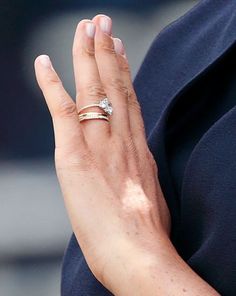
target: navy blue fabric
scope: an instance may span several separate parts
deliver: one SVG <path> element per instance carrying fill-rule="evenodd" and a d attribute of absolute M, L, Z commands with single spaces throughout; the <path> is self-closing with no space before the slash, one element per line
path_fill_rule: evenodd
<path fill-rule="evenodd" d="M 139 72 L 136 77 L 134 84 L 142 109 L 149 146 L 159 167 L 159 179 L 171 213 L 172 221 L 172 228 L 171 239 L 177 250 L 184 259 L 198 274 L 223 295 L 232 296 L 236 295 L 236 184 L 235 180 L 236 172 L 236 110 L 234 98 L 235 73 L 234 69 L 236 48 L 236 0 L 206 0 L 201 2 L 185 15 L 162 31 L 154 41 L 144 60 Z M 62 296 L 85 296 L 112 295 L 94 277 L 88 267 L 77 242 L 73 234 L 64 258 L 62 276 Z M 232 66 L 228 72 L 227 67 L 231 62 Z M 181 138 L 182 133 L 187 136 Z"/>
<path fill-rule="evenodd" d="M 230 50 L 217 62 L 195 81 L 193 85 L 181 96 L 169 114 L 166 131 L 166 150 L 172 179 L 179 198 L 182 193 L 182 185 L 186 166 L 193 150 L 201 138 L 216 122 L 236 105 L 236 62 L 235 58 L 236 54 L 236 46 L 232 46 Z"/>

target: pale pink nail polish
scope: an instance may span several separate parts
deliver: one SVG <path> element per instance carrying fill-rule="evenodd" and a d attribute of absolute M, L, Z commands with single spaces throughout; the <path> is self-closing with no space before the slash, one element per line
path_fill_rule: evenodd
<path fill-rule="evenodd" d="M 125 51 L 124 46 L 122 42 L 119 38 L 114 38 L 113 41 L 114 43 L 114 47 L 117 54 L 124 55 Z"/>
<path fill-rule="evenodd" d="M 95 24 L 91 22 L 92 23 L 87 23 L 86 26 L 86 33 L 89 38 L 94 38 L 95 34 L 96 28 Z"/>
<path fill-rule="evenodd" d="M 106 16 L 102 16 L 104 17 L 101 17 L 100 21 L 99 24 L 100 22 L 100 27 L 103 32 L 109 35 L 111 35 L 112 31 L 112 22 L 110 18 Z"/>
<path fill-rule="evenodd" d="M 49 56 L 45 55 L 41 55 L 39 58 L 41 65 L 42 65 L 47 68 L 51 68 L 52 66 Z"/>

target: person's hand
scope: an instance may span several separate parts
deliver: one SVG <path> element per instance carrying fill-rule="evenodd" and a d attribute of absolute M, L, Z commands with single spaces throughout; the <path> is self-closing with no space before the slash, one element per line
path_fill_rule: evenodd
<path fill-rule="evenodd" d="M 170 229 L 170 215 L 159 184 L 157 167 L 146 141 L 144 127 L 140 108 L 132 84 L 128 63 L 122 43 L 119 39 L 111 37 L 111 20 L 108 16 L 98 15 L 92 20 L 82 20 L 79 24 L 76 31 L 73 49 L 73 56 L 77 94 L 76 104 L 67 93 L 47 56 L 41 56 L 36 59 L 35 64 L 36 75 L 39 85 L 43 92 L 52 117 L 55 134 L 55 154 L 56 170 L 74 232 L 88 264 L 97 279 L 112 290 L 112 278 L 124 277 L 127 269 L 132 268 L 129 264 L 136 261 L 138 256 L 148 256 L 155 253 L 160 246 L 161 241 L 168 240 Z M 98 119 L 79 122 L 78 110 L 86 105 L 97 102 L 107 96 L 112 103 L 114 111 L 110 118 L 110 122 Z M 90 111 L 102 112 L 100 108 L 93 107 Z"/>

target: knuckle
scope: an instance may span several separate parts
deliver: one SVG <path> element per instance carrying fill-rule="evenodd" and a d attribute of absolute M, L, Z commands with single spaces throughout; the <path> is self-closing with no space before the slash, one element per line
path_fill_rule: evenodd
<path fill-rule="evenodd" d="M 104 53 L 114 55 L 115 57 L 116 53 L 114 47 L 113 41 L 109 38 L 105 38 L 107 39 L 97 42 L 96 47 L 96 52 L 100 53 Z"/>
<path fill-rule="evenodd" d="M 108 79 L 108 81 L 106 85 L 107 85 L 107 89 L 108 88 L 114 91 L 114 90 L 121 94 L 126 96 L 127 98 L 129 94 L 129 90 L 128 89 L 124 84 L 123 80 L 120 78 L 110 78 L 112 79 Z"/>
<path fill-rule="evenodd" d="M 81 95 L 81 94 L 86 96 L 93 97 L 104 97 L 105 95 L 104 89 L 100 83 L 96 82 L 97 83 L 91 83 L 80 89 L 80 97 Z"/>
<path fill-rule="evenodd" d="M 85 56 L 89 57 L 93 57 L 93 59 L 95 55 L 95 51 L 94 47 L 82 46 L 80 46 L 74 45 L 72 51 L 73 58 L 74 57 L 81 56 L 87 57 Z"/>
<path fill-rule="evenodd" d="M 123 58 L 121 62 L 120 61 L 121 69 L 122 71 L 126 73 L 131 74 L 131 71 L 129 66 L 127 62 L 126 62 Z"/>
<path fill-rule="evenodd" d="M 85 47 L 83 51 L 83 54 L 86 56 L 93 57 L 93 59 L 95 55 L 95 51 L 94 47 Z"/>
<path fill-rule="evenodd" d="M 139 125 L 138 130 L 139 134 L 143 136 L 146 141 L 146 132 L 145 127 L 143 122 L 142 121 Z"/>
<path fill-rule="evenodd" d="M 53 85 L 57 85 L 61 86 L 61 84 L 62 84 L 60 79 L 59 78 L 55 73 L 50 72 L 46 74 L 45 73 L 44 80 L 47 83 L 45 84 Z"/>
<path fill-rule="evenodd" d="M 63 97 L 58 105 L 58 107 L 55 113 L 55 116 L 63 117 L 67 117 L 74 116 L 76 113 L 76 107 L 73 101 L 68 100 Z"/>
<path fill-rule="evenodd" d="M 134 93 L 135 92 L 131 91 L 129 93 L 128 99 L 128 103 L 131 109 L 135 112 L 139 114 L 141 114 L 141 107 L 139 103 L 135 98 L 134 100 Z"/>

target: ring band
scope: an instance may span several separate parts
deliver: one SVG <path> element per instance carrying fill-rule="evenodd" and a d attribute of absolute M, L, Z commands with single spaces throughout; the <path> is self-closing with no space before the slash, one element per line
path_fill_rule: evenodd
<path fill-rule="evenodd" d="M 103 113 L 89 112 L 88 113 L 84 113 L 79 115 L 79 121 L 81 122 L 85 120 L 87 120 L 100 119 L 105 120 L 109 122 L 109 119 L 107 115 Z"/>
<path fill-rule="evenodd" d="M 108 98 L 105 98 L 103 99 L 97 103 L 87 105 L 81 108 L 78 112 L 79 115 L 83 110 L 84 110 L 88 108 L 94 107 L 98 107 L 102 109 L 107 115 L 112 115 L 113 111 L 113 109 L 112 105 L 109 101 Z"/>

